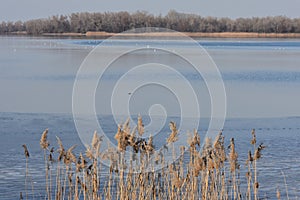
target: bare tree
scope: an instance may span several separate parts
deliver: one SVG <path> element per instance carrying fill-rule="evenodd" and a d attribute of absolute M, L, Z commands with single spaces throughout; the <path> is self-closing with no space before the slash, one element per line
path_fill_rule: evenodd
<path fill-rule="evenodd" d="M 155 16 L 144 11 L 139 11 L 132 13 L 124 12 L 87 13 L 89 12 L 77 13 L 73 13 L 69 16 L 61 15 L 53 16 L 46 19 L 37 19 L 24 22 L 20 21 L 14 22 L 2 22 L 0 25 L 0 34 L 6 34 L 21 31 L 26 31 L 27 33 L 36 35 L 46 33 L 61 33 L 66 32 L 85 33 L 88 31 L 103 31 L 116 33 L 125 31 L 133 28 L 148 27 L 161 27 L 184 32 L 246 32 L 269 33 L 300 33 L 300 18 L 292 19 L 285 16 L 242 18 L 232 19 L 228 18 L 202 17 L 200 15 L 192 14 L 180 13 L 174 10 L 170 10 L 166 16 L 159 15 Z"/>

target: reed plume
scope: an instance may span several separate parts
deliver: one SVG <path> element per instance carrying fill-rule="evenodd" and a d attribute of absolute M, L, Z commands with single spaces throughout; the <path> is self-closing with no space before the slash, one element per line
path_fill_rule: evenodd
<path fill-rule="evenodd" d="M 24 149 L 24 153 L 26 160 L 30 157 L 30 155 L 27 147 L 24 143 L 22 146 Z"/>
<path fill-rule="evenodd" d="M 177 141 L 178 139 L 178 131 L 176 125 L 176 123 L 174 122 L 170 122 L 169 125 L 171 132 L 171 133 L 167 139 L 168 140 L 166 140 L 168 144 L 171 143 L 173 143 Z"/>
<path fill-rule="evenodd" d="M 28 185 L 27 186 L 28 178 L 28 160 L 30 156 L 27 146 L 24 144 L 21 146 L 24 148 L 24 152 L 26 163 L 25 179 L 25 185 L 26 199 L 28 199 L 28 187 L 27 189 Z M 20 198 L 21 200 L 21 196 L 23 200 L 22 193 L 20 193 L 20 194 Z"/>
<path fill-rule="evenodd" d="M 45 129 L 45 130 L 42 134 L 40 141 L 40 145 L 42 149 L 47 149 L 49 146 L 50 145 L 48 139 L 47 141 L 48 129 Z"/>

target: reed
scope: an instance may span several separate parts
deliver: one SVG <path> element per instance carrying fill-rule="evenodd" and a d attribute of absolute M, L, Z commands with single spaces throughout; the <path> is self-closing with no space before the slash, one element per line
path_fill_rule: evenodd
<path fill-rule="evenodd" d="M 51 200 L 51 194 L 50 187 L 48 181 L 49 183 L 49 163 L 47 158 L 47 154 L 48 148 L 50 144 L 47 138 L 48 134 L 48 129 L 46 129 L 42 134 L 40 141 L 40 145 L 41 149 L 43 149 L 44 154 L 45 170 L 45 181 L 46 185 L 47 199 Z"/>
<path fill-rule="evenodd" d="M 27 146 L 24 144 L 22 146 L 24 149 L 24 153 L 26 161 L 25 177 L 25 188 L 26 196 L 26 200 L 28 199 L 28 187 L 27 189 L 28 185 L 27 186 L 28 178 L 28 160 L 30 156 Z M 23 199 L 22 194 L 22 193 L 20 193 L 20 200 L 22 196 Z"/>
<path fill-rule="evenodd" d="M 240 166 L 235 140 L 231 138 L 229 147 L 225 148 L 225 138 L 221 132 L 214 138 L 207 138 L 202 148 L 200 136 L 196 130 L 188 138 L 186 147 L 180 147 L 180 154 L 176 155 L 174 144 L 178 139 L 179 132 L 174 122 L 170 122 L 170 132 L 166 140 L 166 145 L 159 149 L 155 149 L 152 135 L 148 139 L 142 138 L 144 127 L 142 119 L 139 115 L 136 129 L 130 129 L 129 119 L 123 124 L 119 125 L 115 138 L 118 143 L 117 148 L 109 147 L 101 152 L 102 139 L 95 131 L 90 145 L 86 146 L 86 151 L 76 156 L 73 152 L 76 145 L 70 147 L 66 150 L 61 140 L 57 136 L 57 147 L 52 147 L 49 151 L 50 145 L 47 139 L 48 129 L 44 131 L 40 140 L 40 145 L 44 153 L 46 190 L 44 198 L 49 200 L 54 196 L 55 200 L 68 199 L 82 200 L 115 199 L 125 200 L 146 199 L 150 200 L 163 199 L 201 199 L 205 200 L 214 199 L 250 199 L 259 199 L 259 186 L 257 174 L 257 163 L 262 156 L 263 144 L 257 145 L 255 130 L 252 131 L 252 138 L 250 142 L 253 146 L 253 152 L 249 150 L 246 164 L 247 172 L 245 176 L 240 176 Z M 26 200 L 28 195 L 27 190 L 27 178 L 29 153 L 27 147 L 23 144 L 26 161 L 26 173 L 25 180 Z M 166 163 L 166 152 L 172 149 L 172 158 L 179 158 L 171 163 Z M 109 161 L 109 167 L 103 167 L 101 163 L 105 160 Z M 241 178 L 245 178 L 247 185 L 241 185 Z M 277 191 L 277 198 L 280 199 L 280 193 Z M 129 159 L 127 150 L 131 150 Z M 51 169 L 57 173 L 51 174 Z M 51 189 L 53 185 L 55 190 Z"/>

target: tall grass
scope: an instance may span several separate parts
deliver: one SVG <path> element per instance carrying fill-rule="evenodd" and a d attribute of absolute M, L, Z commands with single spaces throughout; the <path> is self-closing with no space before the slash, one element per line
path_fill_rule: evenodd
<path fill-rule="evenodd" d="M 28 160 L 30 156 L 27 146 L 24 144 L 22 146 L 24 149 L 24 153 L 26 161 L 25 177 L 25 185 L 26 199 L 28 199 Z M 22 197 L 22 193 L 20 193 L 20 199 L 24 198 Z"/>
<path fill-rule="evenodd" d="M 76 156 L 73 152 L 75 145 L 66 150 L 62 141 L 57 137 L 58 149 L 51 148 L 47 139 L 48 129 L 44 131 L 40 141 L 40 145 L 44 152 L 45 170 L 45 193 L 43 198 L 59 200 L 63 199 L 88 200 L 106 199 L 110 200 L 115 199 L 125 200 L 142 199 L 154 200 L 159 199 L 200 199 L 207 200 L 212 199 L 237 200 L 244 199 L 255 200 L 259 199 L 259 184 L 257 174 L 257 163 L 261 156 L 261 152 L 265 147 L 261 144 L 257 146 L 255 130 L 252 131 L 252 138 L 250 142 L 253 146 L 253 150 L 248 152 L 247 167 L 247 172 L 245 176 L 240 175 L 239 157 L 235 145 L 235 139 L 231 139 L 228 148 L 224 145 L 224 137 L 221 131 L 216 138 L 207 138 L 201 148 L 200 136 L 197 131 L 190 135 L 187 141 L 187 147 L 180 147 L 180 152 L 177 156 L 174 144 L 178 139 L 179 132 L 174 122 L 169 123 L 171 132 L 165 141 L 172 147 L 172 157 L 177 159 L 171 163 L 166 162 L 166 146 L 155 152 L 152 135 L 146 140 L 141 138 L 144 132 L 142 119 L 139 115 L 137 127 L 132 130 L 129 125 L 129 120 L 119 126 L 115 138 L 118 143 L 117 148 L 111 147 L 101 152 L 102 139 L 95 131 L 90 145 L 86 147 L 86 151 Z M 132 149 L 130 159 L 125 156 L 127 149 Z M 29 156 L 28 149 L 24 146 L 27 164 Z M 104 160 L 110 163 L 108 167 L 101 165 Z M 241 184 L 241 179 L 245 179 L 246 184 Z M 27 199 L 27 183 L 25 183 L 26 197 Z M 280 198 L 279 191 L 276 197 Z M 26 175 L 28 169 L 26 164 Z M 55 175 L 50 173 L 56 171 Z"/>

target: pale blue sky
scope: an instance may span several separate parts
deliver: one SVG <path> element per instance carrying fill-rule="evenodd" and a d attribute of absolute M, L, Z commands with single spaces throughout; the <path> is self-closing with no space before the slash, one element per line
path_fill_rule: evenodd
<path fill-rule="evenodd" d="M 86 11 L 91 12 L 120 11 L 126 11 L 133 12 L 139 10 L 143 10 L 155 14 L 166 14 L 170 9 L 174 9 L 180 12 L 193 13 L 205 16 L 227 17 L 234 18 L 240 17 L 265 16 L 285 15 L 293 18 L 300 17 L 300 11 L 299 13 L 300 4 L 300 0 L 216 0 L 135 0 L 55 0 L 2 0 L 0 10 L 0 21 L 9 21 L 24 20 L 36 18 L 43 18 L 58 14 L 69 14 L 73 12 L 82 12 Z"/>

